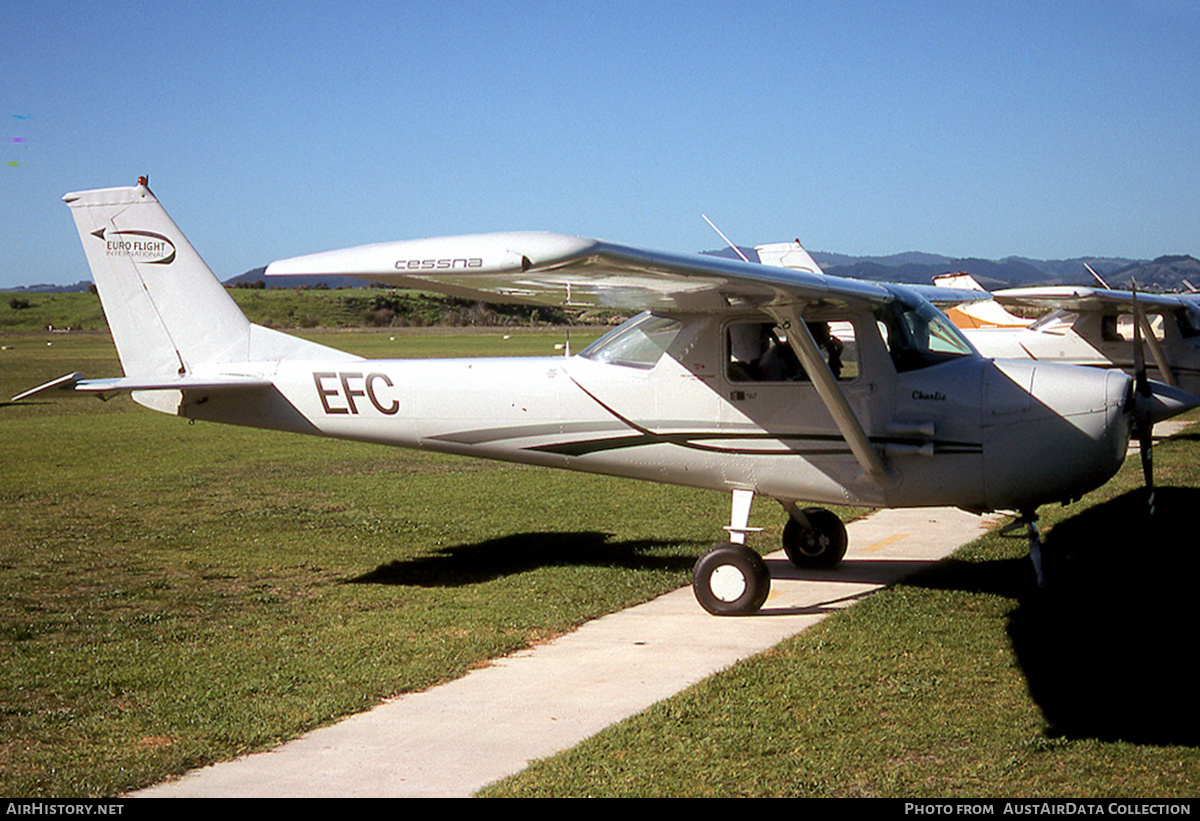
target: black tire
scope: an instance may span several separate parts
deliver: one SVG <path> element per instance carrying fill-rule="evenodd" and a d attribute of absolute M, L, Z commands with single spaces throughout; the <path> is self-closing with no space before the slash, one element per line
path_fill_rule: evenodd
<path fill-rule="evenodd" d="M 712 615 L 747 615 L 757 612 L 766 600 L 770 590 L 770 575 L 765 563 L 758 553 L 742 545 L 723 543 L 715 546 L 697 560 L 693 573 L 693 591 L 700 605 Z"/>
<path fill-rule="evenodd" d="M 812 527 L 807 529 L 790 516 L 783 531 L 782 546 L 790 561 L 799 568 L 829 568 L 838 564 L 843 558 L 847 550 L 848 538 L 845 526 L 835 514 L 822 508 L 808 508 L 803 511 Z"/>

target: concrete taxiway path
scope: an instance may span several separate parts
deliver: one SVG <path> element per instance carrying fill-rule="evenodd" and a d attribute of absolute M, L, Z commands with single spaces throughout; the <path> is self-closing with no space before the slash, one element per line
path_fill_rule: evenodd
<path fill-rule="evenodd" d="M 781 552 L 766 558 L 772 575 L 772 593 L 762 611 L 753 617 L 721 618 L 706 614 L 686 587 L 636 607 L 595 620 L 554 642 L 506 657 L 441 687 L 392 699 L 377 707 L 266 752 L 210 766 L 134 794 L 143 797 L 464 797 L 527 766 L 531 761 L 555 754 L 742 659 L 761 652 L 874 591 L 944 557 L 998 521 L 950 509 L 884 510 L 848 525 L 850 548 L 845 561 L 835 570 L 802 573 L 791 566 Z"/>

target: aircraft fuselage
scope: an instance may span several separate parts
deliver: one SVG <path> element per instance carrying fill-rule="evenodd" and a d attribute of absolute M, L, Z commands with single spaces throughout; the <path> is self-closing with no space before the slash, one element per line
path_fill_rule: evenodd
<path fill-rule="evenodd" d="M 890 506 L 956 505 L 971 510 L 1013 509 L 1078 495 L 1105 481 L 1121 464 L 1129 432 L 1123 409 L 1129 380 L 1121 375 L 1028 362 L 992 362 L 973 353 L 911 370 L 898 371 L 873 314 L 832 317 L 845 360 L 840 388 L 888 470 L 884 477 L 867 477 L 807 378 L 755 378 L 735 369 L 734 326 L 760 324 L 761 314 L 733 320 L 703 315 L 676 316 L 659 349 L 616 341 L 576 356 L 423 360 L 286 361 L 272 365 L 273 388 L 258 390 L 254 401 L 222 394 L 186 395 L 176 412 L 189 418 L 269 428 L 721 490 L 743 489 L 783 501 Z"/>

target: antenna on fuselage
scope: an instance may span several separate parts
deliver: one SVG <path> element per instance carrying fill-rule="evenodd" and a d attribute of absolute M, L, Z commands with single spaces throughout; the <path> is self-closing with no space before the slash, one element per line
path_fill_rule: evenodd
<path fill-rule="evenodd" d="M 744 262 L 749 262 L 749 260 L 741 250 L 728 239 L 725 235 L 706 215 L 702 213 L 701 216 L 708 224 L 738 255 Z"/>

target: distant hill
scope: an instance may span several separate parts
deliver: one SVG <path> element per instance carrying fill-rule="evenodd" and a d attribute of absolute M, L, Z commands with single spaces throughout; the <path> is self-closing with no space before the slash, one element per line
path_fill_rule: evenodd
<path fill-rule="evenodd" d="M 364 280 L 352 277 L 322 277 L 306 276 L 272 277 L 268 279 L 265 275 L 266 265 L 250 270 L 238 276 L 228 279 L 223 282 L 227 287 L 264 287 L 270 289 L 311 288 L 326 288 L 330 289 L 349 288 L 367 288 L 370 283 Z"/>
<path fill-rule="evenodd" d="M 823 252 L 812 253 L 813 258 L 824 268 L 837 267 L 849 267 L 862 263 L 872 263 L 887 267 L 920 266 L 940 269 L 953 263 L 952 259 L 945 256 L 920 252 L 907 252 L 886 256 L 862 256 L 858 257 L 835 253 Z"/>
<path fill-rule="evenodd" d="M 972 275 L 986 288 L 1066 284 L 1097 285 L 1085 265 L 1090 265 L 1113 288 L 1127 288 L 1134 278 L 1142 289 L 1157 291 L 1191 291 L 1187 282 L 1200 287 L 1200 262 L 1188 255 L 1160 257 L 1152 261 L 1117 258 L 1081 257 L 1064 260 L 1038 260 L 1014 256 L 998 260 L 971 258 L 956 258 L 920 252 L 908 252 L 885 256 L 855 256 L 826 252 L 809 252 L 828 275 L 879 281 L 927 284 L 937 275 L 962 271 Z M 702 253 L 737 259 L 733 249 L 726 248 Z M 740 248 L 748 259 L 757 261 L 757 253 L 751 248 Z"/>
<path fill-rule="evenodd" d="M 1189 255 L 1161 256 L 1148 263 L 1133 263 L 1110 273 L 1102 275 L 1111 287 L 1116 288 L 1128 289 L 1136 282 L 1137 288 L 1152 291 L 1190 291 L 1192 286 L 1200 287 L 1200 261 Z"/>
<path fill-rule="evenodd" d="M 27 286 L 19 286 L 11 288 L 0 289 L 6 292 L 51 293 L 66 293 L 87 292 L 92 286 L 92 282 L 89 280 L 78 282 L 72 285 L 64 285 L 42 284 Z"/>

